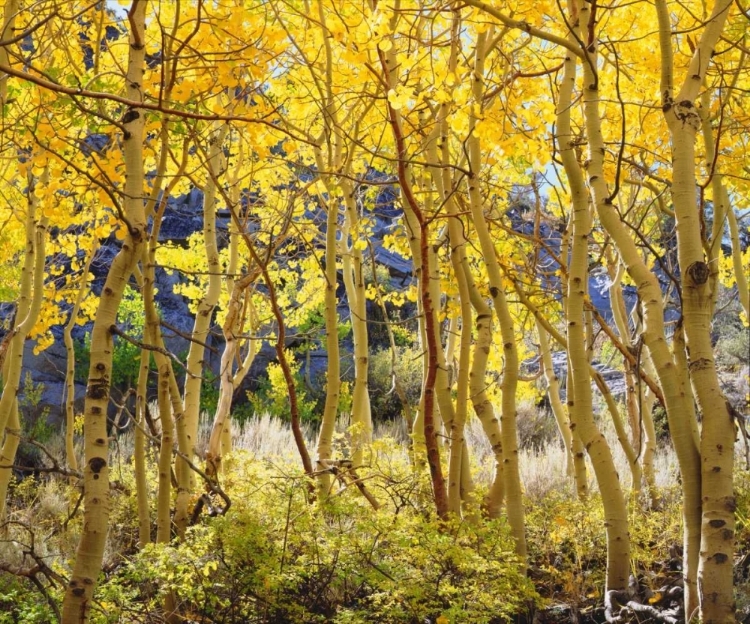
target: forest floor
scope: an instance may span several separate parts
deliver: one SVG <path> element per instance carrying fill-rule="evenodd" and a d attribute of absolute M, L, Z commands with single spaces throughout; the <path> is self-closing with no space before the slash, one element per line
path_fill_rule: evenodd
<path fill-rule="evenodd" d="M 196 622 L 412 622 L 442 624 L 449 622 L 604 622 L 604 583 L 606 552 L 603 510 L 591 469 L 588 500 L 578 500 L 551 415 L 528 405 L 519 412 L 520 472 L 524 490 L 530 584 L 513 571 L 512 546 L 504 523 L 486 531 L 465 520 L 448 531 L 455 541 L 448 543 L 432 519 L 428 481 L 412 476 L 408 439 L 402 423 L 378 423 L 366 474 L 370 491 L 394 516 L 375 514 L 353 486 L 341 490 L 324 516 L 312 515 L 289 424 L 269 416 L 251 419 L 235 434 L 235 450 L 221 484 L 233 502 L 226 517 L 205 518 L 192 528 L 185 543 L 170 551 L 151 546 L 140 552 L 132 468 L 133 434 L 129 430 L 116 437 L 111 459 L 112 513 L 95 624 L 164 622 L 160 599 L 165 585 L 184 598 Z M 79 491 L 66 480 L 45 474 L 16 483 L 9 505 L 10 521 L 0 542 L 0 561 L 6 570 L 29 563 L 29 552 L 53 568 L 52 582 L 38 575 L 47 597 L 40 595 L 38 586 L 0 571 L 0 624 L 54 621 L 51 604 L 59 601 L 80 530 Z M 661 440 L 655 460 L 657 499 L 650 502 L 643 493 L 629 500 L 632 570 L 630 598 L 651 609 L 650 613 L 632 613 L 622 622 L 681 621 L 666 616 L 679 611 L 681 598 L 674 588 L 681 584 L 681 499 L 676 458 L 667 438 Z M 738 441 L 736 595 L 739 620 L 750 624 L 750 472 Z M 477 493 L 486 491 L 493 472 L 493 455 L 477 420 L 472 417 L 466 429 Z M 609 425 L 603 422 L 624 487 L 630 486 L 628 463 Z M 347 422 L 339 422 L 335 442 L 337 452 L 346 455 L 348 442 Z M 62 457 L 63 441 L 54 437 L 47 445 L 52 456 Z M 205 449 L 210 424 L 204 421 L 198 451 Z M 306 426 L 307 446 L 314 448 L 316 431 Z M 152 467 L 148 480 L 154 490 L 156 475 Z M 209 515 L 222 513 L 208 506 Z M 253 595 L 251 606 L 241 602 Z M 655 609 L 667 617 L 654 618 Z"/>

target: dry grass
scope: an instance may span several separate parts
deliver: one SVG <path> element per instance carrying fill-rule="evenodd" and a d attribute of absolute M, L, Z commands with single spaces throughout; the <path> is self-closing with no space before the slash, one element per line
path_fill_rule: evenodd
<path fill-rule="evenodd" d="M 541 411 L 532 413 L 536 408 L 523 405 L 518 418 L 533 421 L 532 427 L 535 431 L 544 430 L 544 435 L 538 439 L 547 442 L 541 445 L 535 438 L 534 443 L 518 450 L 521 481 L 528 497 L 538 502 L 551 492 L 564 492 L 574 496 L 573 483 L 566 473 L 566 457 L 552 415 Z M 255 459 L 296 462 L 298 457 L 295 443 L 289 423 L 266 413 L 258 418 L 253 418 L 234 430 L 234 449 L 248 451 Z M 477 418 L 472 415 L 467 423 L 465 434 L 471 457 L 475 480 L 479 486 L 489 484 L 494 474 L 494 460 L 489 443 Z M 389 439 L 396 443 L 387 452 L 392 460 L 408 461 L 408 435 L 404 421 L 376 422 L 373 435 L 375 440 Z M 659 445 L 655 459 L 656 483 L 658 487 L 668 487 L 676 482 L 678 471 L 676 457 L 671 445 Z M 612 425 L 606 418 L 599 422 L 608 440 L 616 466 L 625 487 L 630 486 L 630 471 L 626 457 L 615 436 Z M 121 462 L 129 462 L 133 452 L 133 431 L 129 430 L 117 436 L 110 459 L 115 470 Z M 340 455 L 347 455 L 349 416 L 344 414 L 337 420 L 335 445 Z M 196 450 L 199 457 L 203 457 L 207 446 L 212 424 L 210 416 L 204 412 L 201 418 Z M 309 451 L 313 456 L 317 443 L 317 428 L 303 423 L 303 432 Z M 589 464 L 589 484 L 592 491 L 597 491 L 593 473 Z"/>
<path fill-rule="evenodd" d="M 567 476 L 565 452 L 559 439 L 554 439 L 544 447 L 519 450 L 520 475 L 526 495 L 535 500 L 541 500 L 550 492 L 565 492 L 574 495 L 572 480 Z M 234 433 L 235 448 L 249 451 L 255 458 L 276 461 L 286 458 L 296 461 L 296 448 L 289 425 L 279 419 L 268 415 L 249 420 L 242 429 Z M 494 461 L 490 446 L 477 419 L 472 417 L 466 425 L 466 438 L 472 460 L 477 484 L 486 485 L 491 481 L 494 471 Z M 402 423 L 389 421 L 375 426 L 374 439 L 390 439 L 396 443 L 387 452 L 392 460 L 408 461 L 408 437 Z M 670 446 L 661 446 L 656 453 L 655 464 L 657 486 L 666 487 L 675 483 L 678 471 L 674 452 Z M 625 455 L 617 441 L 611 426 L 605 423 L 605 434 L 613 451 L 614 460 L 625 487 L 630 487 L 630 472 Z M 336 430 L 339 435 L 339 447 L 346 446 L 347 417 L 342 417 L 337 424 Z M 310 427 L 304 427 L 304 433 L 310 451 L 314 452 L 318 432 Z M 203 420 L 198 448 L 204 448 L 210 431 L 209 420 Z M 589 469 L 590 488 L 596 490 L 593 471 Z"/>

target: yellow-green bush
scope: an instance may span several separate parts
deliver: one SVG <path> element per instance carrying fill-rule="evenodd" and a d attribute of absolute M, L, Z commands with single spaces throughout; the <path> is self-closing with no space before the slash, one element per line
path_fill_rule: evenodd
<path fill-rule="evenodd" d="M 427 508 L 405 507 L 398 512 L 389 503 L 376 513 L 353 487 L 323 502 L 310 503 L 308 482 L 246 457 L 234 464 L 243 468 L 228 476 L 226 486 L 234 502 L 228 514 L 192 528 L 183 543 L 175 546 L 152 545 L 136 555 L 99 589 L 98 597 L 108 615 L 99 614 L 99 623 L 157 621 L 167 593 L 172 592 L 182 611 L 197 621 L 233 623 L 256 622 L 423 622 L 444 616 L 443 622 L 501 622 L 522 610 L 535 595 L 532 585 L 523 577 L 507 530 L 502 522 L 438 522 Z"/>

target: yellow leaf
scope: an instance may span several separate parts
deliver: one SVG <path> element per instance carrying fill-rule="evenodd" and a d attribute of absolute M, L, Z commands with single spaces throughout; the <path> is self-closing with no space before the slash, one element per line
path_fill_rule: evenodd
<path fill-rule="evenodd" d="M 652 596 L 648 599 L 649 604 L 653 604 L 657 603 L 662 600 L 663 595 L 659 592 L 657 592 Z"/>

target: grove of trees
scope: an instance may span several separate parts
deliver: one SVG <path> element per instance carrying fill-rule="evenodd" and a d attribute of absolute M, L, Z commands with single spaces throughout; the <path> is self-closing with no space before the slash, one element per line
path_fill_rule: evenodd
<path fill-rule="evenodd" d="M 393 354 L 392 379 L 409 432 L 410 467 L 430 496 L 424 520 L 447 532 L 455 521 L 510 530 L 519 579 L 527 573 L 529 528 L 519 467 L 518 404 L 545 392 L 567 456 L 563 465 L 581 502 L 600 495 L 607 565 L 602 597 L 609 621 L 621 621 L 632 571 L 631 510 L 659 506 L 654 461 L 657 445 L 654 412 L 665 414 L 679 469 L 684 619 L 709 623 L 735 622 L 735 440 L 748 407 L 728 401 L 717 373 L 715 319 L 723 292 L 749 325 L 747 224 L 750 190 L 749 45 L 750 6 L 741 0 L 433 0 L 3 0 L 0 42 L 0 299 L 9 304 L 0 352 L 3 396 L 0 400 L 0 516 L 11 519 L 15 460 L 23 426 L 19 404 L 27 340 L 42 354 L 64 332 L 68 388 L 60 431 L 66 445 L 48 474 L 81 492 L 77 554 L 54 573 L 65 580 L 58 616 L 66 624 L 88 622 L 97 603 L 113 498 L 111 391 L 115 345 L 133 346 L 133 498 L 141 550 L 152 542 L 176 548 L 207 513 L 230 514 L 233 501 L 224 485 L 233 467 L 233 399 L 264 343 L 273 347 L 307 503 L 321 525 L 329 521 L 327 506 L 349 484 L 368 512 L 384 512 L 372 472 L 375 412 L 368 380 L 374 327 L 384 331 Z M 314 443 L 306 438 L 295 355 L 287 348 L 299 329 L 317 313 L 327 354 L 324 396 Z M 157 297 L 164 268 L 178 273 L 193 315 L 189 352 L 175 355 L 165 342 Z M 159 233 L 173 198 L 201 190 L 202 226 L 186 249 L 163 244 Z M 377 245 L 411 263 L 411 277 L 398 289 L 376 260 L 373 231 L 384 196 L 398 216 Z M 397 342 L 409 326 L 420 357 L 421 395 L 409 401 L 396 368 Z M 492 450 L 491 481 L 478 484 L 465 429 L 477 418 Z M 620 403 L 592 363 L 605 355 L 620 365 L 628 390 Z M 206 447 L 197 450 L 202 393 L 215 381 L 218 393 Z M 135 337 L 117 321 L 126 292 L 137 291 L 142 333 Z M 75 326 L 91 327 L 86 371 L 76 371 Z M 177 590 L 164 590 L 164 621 L 188 621 Z M 593 304 L 591 278 L 606 275 L 611 315 Z M 100 284 L 89 273 L 103 245 L 117 249 Z M 214 380 L 206 363 L 212 334 L 221 336 L 221 364 Z M 628 460 L 630 474 L 617 474 L 606 422 Z M 342 412 L 350 413 L 347 456 L 342 456 L 335 426 Z M 84 402 L 75 403 L 75 375 L 87 377 Z M 551 356 L 564 351 L 565 377 L 559 378 Z M 218 227 L 219 213 L 229 216 L 226 232 Z"/>

